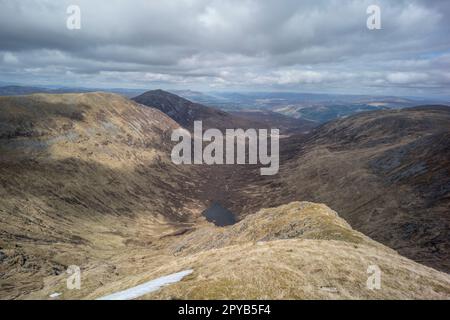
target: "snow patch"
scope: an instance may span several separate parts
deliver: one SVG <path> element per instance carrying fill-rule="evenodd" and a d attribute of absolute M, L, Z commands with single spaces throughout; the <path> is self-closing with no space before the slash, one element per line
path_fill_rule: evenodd
<path fill-rule="evenodd" d="M 61 295 L 61 293 L 55 292 L 57 293 L 53 293 L 48 296 L 51 298 L 55 298 Z"/>
<path fill-rule="evenodd" d="M 180 272 L 161 277 L 150 281 L 138 286 L 122 291 L 109 295 L 96 299 L 99 300 L 131 300 L 152 292 L 159 290 L 161 287 L 176 283 L 182 280 L 186 276 L 193 272 L 193 270 L 185 270 Z"/>

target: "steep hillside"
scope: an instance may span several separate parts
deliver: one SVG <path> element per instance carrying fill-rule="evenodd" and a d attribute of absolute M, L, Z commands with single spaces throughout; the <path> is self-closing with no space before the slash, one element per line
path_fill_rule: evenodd
<path fill-rule="evenodd" d="M 249 216 L 234 226 L 219 228 L 208 225 L 197 225 L 195 229 L 185 233 L 162 238 L 159 242 L 144 249 L 132 249 L 111 255 L 106 265 L 86 265 L 81 290 L 70 291 L 65 288 L 65 276 L 49 277 L 45 279 L 46 286 L 40 291 L 24 297 L 29 298 L 46 297 L 53 292 L 61 292 L 61 298 L 96 298 L 135 286 L 155 278 L 190 268 L 194 272 L 178 283 L 165 287 L 158 291 L 141 297 L 145 299 L 327 299 L 450 299 L 450 276 L 419 264 L 400 256 L 392 250 L 377 243 L 353 229 L 332 210 L 324 205 L 304 202 L 294 202 L 277 208 L 266 209 Z M 374 264 L 381 270 L 381 287 L 378 291 L 367 288 L 368 268 Z"/>
<path fill-rule="evenodd" d="M 421 263 L 450 272 L 450 162 L 450 107 L 429 106 L 402 110 L 369 112 L 325 124 L 305 137 L 294 137 L 285 141 L 279 177 L 256 180 L 247 188 L 246 213 L 257 208 L 281 204 L 297 199 L 325 203 L 340 213 L 356 229 L 376 240 L 397 250 L 402 254 Z"/>
<path fill-rule="evenodd" d="M 104 250 L 136 245 L 146 245 L 166 232 L 172 232 L 174 224 L 183 223 L 200 214 L 204 207 L 196 198 L 191 188 L 197 176 L 194 168 L 174 166 L 170 159 L 170 132 L 179 125 L 158 110 L 140 106 L 115 94 L 89 93 L 90 94 L 38 95 L 0 98 L 0 297 L 12 297 L 38 288 L 43 284 L 38 280 L 45 275 L 62 273 L 69 264 L 81 265 L 100 256 Z"/>
<path fill-rule="evenodd" d="M 282 166 L 278 176 L 261 177 L 254 166 L 175 166 L 170 159 L 170 133 L 180 125 L 159 110 L 136 103 L 114 94 L 89 93 L 56 95 L 41 94 L 0 98 L 0 299 L 48 298 L 51 293 L 61 293 L 60 298 L 97 298 L 183 269 L 194 269 L 193 273 L 181 282 L 144 298 L 450 298 L 450 281 L 448 275 L 421 265 L 416 261 L 448 271 L 449 110 L 437 107 L 367 113 L 323 125 L 307 135 L 295 136 L 282 140 Z M 236 214 L 240 222 L 224 228 L 216 227 L 201 216 L 204 209 L 216 201 Z M 71 291 L 66 288 L 66 268 L 76 264 L 82 269 L 82 288 Z M 382 270 L 382 289 L 373 291 L 366 288 L 367 267 L 374 264 Z M 219 127 L 224 119 L 211 115 L 210 124 Z M 342 218 L 326 206 L 297 200 L 304 200 L 325 203 L 339 212 Z M 415 261 L 405 258 L 371 238 L 376 239 Z"/>
<path fill-rule="evenodd" d="M 221 130 L 237 128 L 265 128 L 261 122 L 242 118 L 230 114 L 215 108 L 208 107 L 200 104 L 189 101 L 174 94 L 161 90 L 152 90 L 132 99 L 137 103 L 159 109 L 181 125 L 189 130 L 193 129 L 194 121 L 202 120 L 203 124 L 203 128 L 216 128 Z"/>

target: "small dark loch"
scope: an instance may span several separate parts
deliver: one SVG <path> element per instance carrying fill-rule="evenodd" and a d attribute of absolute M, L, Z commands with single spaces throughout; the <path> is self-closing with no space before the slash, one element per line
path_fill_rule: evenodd
<path fill-rule="evenodd" d="M 217 226 L 222 227 L 235 224 L 236 222 L 235 215 L 229 210 L 225 208 L 217 202 L 214 202 L 211 206 L 202 213 L 208 221 L 213 223 Z"/>

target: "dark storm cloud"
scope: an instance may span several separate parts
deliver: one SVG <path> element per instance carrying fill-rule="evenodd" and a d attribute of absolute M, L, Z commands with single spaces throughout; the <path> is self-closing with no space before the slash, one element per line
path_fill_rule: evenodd
<path fill-rule="evenodd" d="M 153 83 L 163 83 L 174 86 L 238 88 L 268 88 L 324 91 L 328 90 L 387 91 L 394 86 L 408 93 L 429 94 L 447 94 L 450 75 L 449 21 L 450 5 L 449 1 L 354 1 L 348 0 L 312 1 L 236 1 L 183 0 L 175 1 L 114 0 L 28 1 L 16 1 L 0 0 L 0 69 L 2 81 L 11 80 L 23 82 L 40 81 L 118 85 L 125 83 L 132 85 L 149 86 Z M 380 5 L 382 16 L 382 30 L 371 31 L 366 28 L 366 7 L 372 3 Z M 71 3 L 81 7 L 81 30 L 67 30 L 66 25 L 66 9 Z"/>

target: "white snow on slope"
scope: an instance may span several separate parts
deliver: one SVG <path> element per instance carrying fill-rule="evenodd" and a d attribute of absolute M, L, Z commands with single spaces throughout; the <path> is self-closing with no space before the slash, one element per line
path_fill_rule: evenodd
<path fill-rule="evenodd" d="M 138 286 L 122 291 L 109 295 L 96 299 L 99 300 L 131 300 L 152 292 L 159 290 L 161 287 L 169 285 L 180 281 L 186 276 L 192 273 L 194 270 L 185 270 L 180 272 L 161 277 L 150 281 Z"/>

